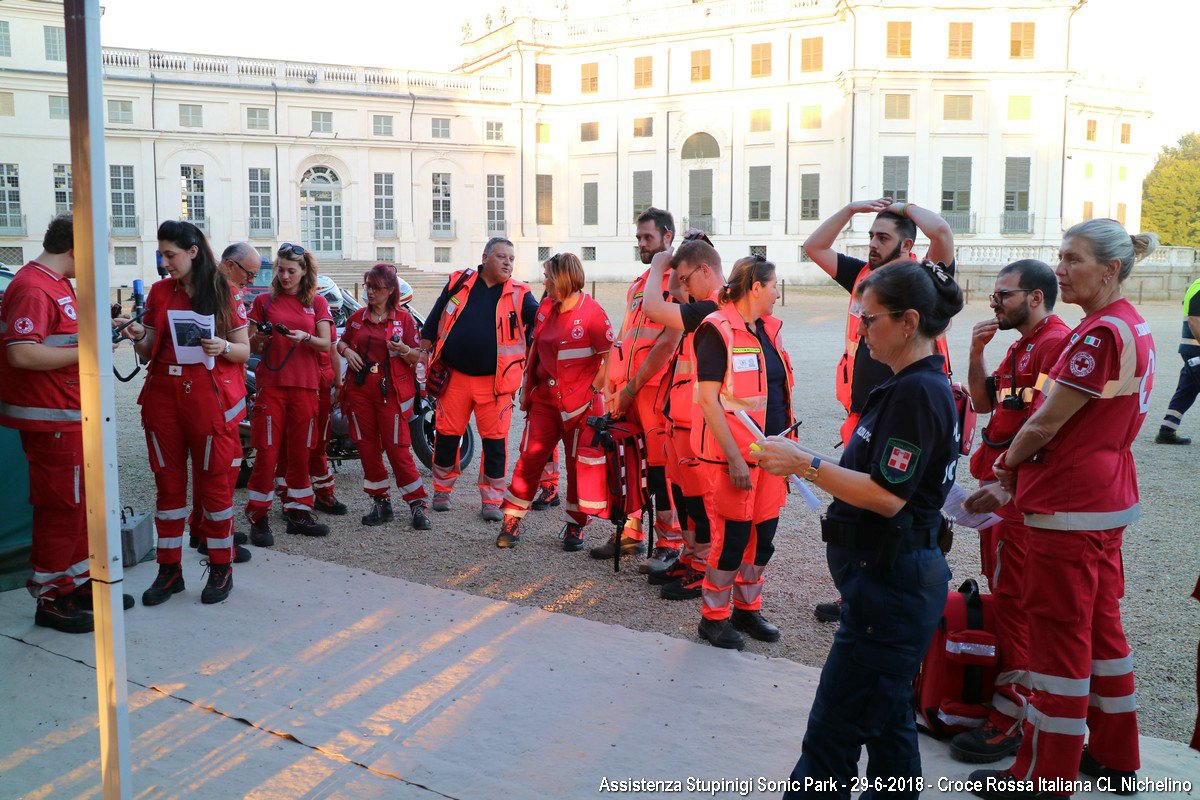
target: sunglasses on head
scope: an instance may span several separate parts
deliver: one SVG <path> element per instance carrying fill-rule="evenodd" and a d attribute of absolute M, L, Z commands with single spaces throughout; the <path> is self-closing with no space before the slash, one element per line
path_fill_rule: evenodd
<path fill-rule="evenodd" d="M 291 259 L 295 257 L 303 257 L 307 252 L 304 248 L 299 245 L 285 242 L 281 244 L 277 252 L 278 256 L 285 258 Z"/>

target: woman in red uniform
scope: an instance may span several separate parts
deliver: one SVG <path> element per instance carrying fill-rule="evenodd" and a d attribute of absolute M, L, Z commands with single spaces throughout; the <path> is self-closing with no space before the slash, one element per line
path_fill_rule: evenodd
<path fill-rule="evenodd" d="M 269 547 L 274 542 L 268 519 L 280 446 L 287 438 L 285 515 L 289 533 L 313 536 L 328 535 L 328 526 L 316 522 L 312 512 L 314 496 L 309 473 L 309 451 L 320 434 L 316 428 L 320 374 L 318 353 L 330 350 L 334 326 L 326 300 L 316 292 L 317 265 L 311 253 L 298 245 L 283 243 L 278 250 L 270 291 L 256 297 L 248 316 L 255 327 L 249 343 L 261 356 L 256 372 L 257 393 L 252 421 L 252 443 L 255 449 L 255 462 L 248 486 L 246 514 L 252 523 L 250 537 L 252 544 Z"/>
<path fill-rule="evenodd" d="M 142 323 L 130 323 L 123 334 L 134 341 L 138 356 L 149 362 L 148 376 L 139 400 L 157 492 L 156 516 L 158 576 L 142 596 L 143 605 L 158 605 L 185 588 L 181 565 L 184 524 L 187 519 L 188 459 L 193 473 L 203 473 L 197 484 L 201 496 L 192 499 L 204 509 L 199 531 L 208 545 L 209 575 L 201 596 L 203 604 L 223 601 L 232 589 L 234 479 L 230 466 L 241 452 L 238 424 L 245 414 L 245 388 L 241 366 L 249 357 L 245 310 L 222 273 L 202 232 L 189 222 L 167 221 L 158 228 L 158 248 L 169 276 L 151 286 Z M 215 336 L 198 340 L 206 356 L 214 359 L 211 369 L 203 363 L 185 363 L 175 348 L 183 343 L 176 338 L 189 323 L 172 323 L 172 311 L 213 316 Z"/>
<path fill-rule="evenodd" d="M 414 530 L 429 530 L 430 523 L 425 513 L 426 492 L 413 460 L 409 428 L 416 394 L 415 366 L 421 357 L 419 331 L 410 312 L 399 305 L 399 285 L 395 269 L 391 264 L 378 263 L 362 276 L 368 303 L 348 319 L 338 349 L 349 367 L 343 385 L 342 407 L 362 462 L 365 492 L 373 500 L 373 509 L 361 519 L 364 525 L 379 526 L 393 519 L 384 454 L 390 463 L 403 499 L 409 506 Z"/>
<path fill-rule="evenodd" d="M 1139 516 L 1137 477 L 1131 447 L 1148 412 L 1155 360 L 1150 327 L 1121 291 L 1135 264 L 1158 244 L 1154 234 L 1131 236 L 1113 219 L 1093 219 L 1075 226 L 1064 235 L 1057 274 L 1062 301 L 1080 306 L 1086 315 L 1067 340 L 1033 413 L 993 468 L 1002 486 L 1012 494 L 1029 530 L 1022 600 L 1033 646 L 1028 657 L 1033 693 L 1016 762 L 1006 770 L 978 770 L 972 780 L 1073 781 L 1080 774 L 1111 778 L 1113 789 L 1127 795 L 1121 779 L 1132 779 L 1140 764 L 1132 656 L 1121 623 L 1119 604 L 1124 584 L 1121 550 L 1123 530 Z M 974 793 L 984 797 L 1015 797 L 1023 784 L 993 784 Z"/>
<path fill-rule="evenodd" d="M 702 418 L 693 419 L 692 446 L 698 458 L 708 465 L 705 505 L 711 528 L 711 547 L 702 588 L 702 617 L 698 634 L 716 647 L 741 650 L 745 645 L 739 630 L 760 641 L 777 642 L 781 632 L 760 615 L 763 572 L 772 554 L 779 514 L 787 499 L 784 480 L 748 463 L 749 446 L 765 435 L 779 435 L 792 424 L 791 395 L 793 372 L 780 335 L 781 322 L 770 314 L 778 295 L 774 264 L 758 256 L 738 259 L 718 299 L 719 309 L 705 318 L 693 337 L 697 368 L 695 396 Z"/>
<path fill-rule="evenodd" d="M 605 380 L 604 361 L 615 337 L 607 314 L 593 298 L 582 293 L 585 277 L 581 262 L 573 253 L 559 253 L 543 263 L 545 296 L 539 307 L 520 398 L 520 407 L 527 415 L 520 457 L 502 505 L 504 521 L 496 542 L 498 547 L 512 547 L 519 541 L 520 521 L 530 508 L 544 468 L 561 439 L 566 451 L 567 493 L 563 550 L 576 551 L 583 548 L 582 532 L 590 513 L 598 513 L 604 509 L 580 507 L 576 465 L 580 447 L 580 436 L 588 415 L 602 412 L 597 395 Z M 604 454 L 597 452 L 590 457 L 601 458 Z"/>

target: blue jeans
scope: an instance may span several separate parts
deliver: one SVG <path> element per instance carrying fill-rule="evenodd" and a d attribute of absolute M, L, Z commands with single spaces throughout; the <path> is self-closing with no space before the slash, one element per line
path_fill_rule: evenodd
<path fill-rule="evenodd" d="M 902 778 L 922 775 L 912 705 L 912 684 L 945 606 L 950 571 L 939 548 L 900 551 L 890 572 L 880 578 L 874 571 L 876 552 L 830 545 L 826 550 L 830 572 L 843 600 L 840 625 L 824 666 L 803 741 L 801 756 L 790 776 L 799 788 L 785 794 L 785 798 L 848 798 L 863 745 L 868 751 L 867 778 Z M 861 796 L 865 798 L 880 794 L 915 798 L 920 792 L 865 790 Z"/>

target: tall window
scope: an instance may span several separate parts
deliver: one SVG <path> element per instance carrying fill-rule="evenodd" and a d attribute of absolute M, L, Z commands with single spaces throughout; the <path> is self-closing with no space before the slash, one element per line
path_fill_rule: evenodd
<path fill-rule="evenodd" d="M 632 175 L 632 217 L 634 222 L 647 209 L 652 206 L 652 170 L 634 171 Z"/>
<path fill-rule="evenodd" d="M 449 173 L 432 173 L 432 231 L 441 234 L 449 234 L 453 232 L 453 227 L 451 211 L 451 177 Z"/>
<path fill-rule="evenodd" d="M 582 199 L 583 207 L 583 225 L 598 225 L 598 183 L 593 181 L 583 183 L 583 195 Z"/>
<path fill-rule="evenodd" d="M 107 100 L 108 122 L 111 124 L 130 124 L 133 120 L 131 100 L 117 100 L 111 99 Z"/>
<path fill-rule="evenodd" d="M 771 170 L 770 166 L 753 166 L 748 168 L 748 195 L 749 203 L 747 220 L 752 221 L 770 221 Z"/>
<path fill-rule="evenodd" d="M 551 64 L 538 63 L 536 66 L 536 93 L 541 94 L 547 94 L 551 93 Z"/>
<path fill-rule="evenodd" d="M 1089 179 L 1093 178 L 1094 170 L 1094 164 L 1089 162 L 1085 163 L 1084 170 L 1084 175 L 1085 179 Z"/>
<path fill-rule="evenodd" d="M 1122 123 L 1120 131 L 1120 140 L 1121 144 L 1131 144 L 1131 123 Z"/>
<path fill-rule="evenodd" d="M 1127 180 L 1127 167 L 1121 166 L 1118 171 L 1118 180 L 1123 181 Z"/>
<path fill-rule="evenodd" d="M 11 57 L 11 44 L 9 24 L 8 21 L 0 20 L 0 57 Z"/>
<path fill-rule="evenodd" d="M 485 141 L 500 142 L 504 141 L 504 123 L 500 121 L 487 121 L 485 124 Z"/>
<path fill-rule="evenodd" d="M 504 175 L 495 174 L 487 175 L 487 218 L 489 234 L 504 234 L 506 230 L 505 195 Z"/>
<path fill-rule="evenodd" d="M 711 80 L 711 49 L 691 51 L 691 82 L 701 82 Z"/>
<path fill-rule="evenodd" d="M 882 196 L 888 197 L 897 202 L 907 202 L 909 187 L 909 156 L 885 156 L 883 160 L 883 171 Z"/>
<path fill-rule="evenodd" d="M 536 123 L 536 141 L 539 143 L 550 143 L 550 125 L 547 123 L 540 123 Z"/>
<path fill-rule="evenodd" d="M 378 172 L 373 174 L 374 198 L 374 224 L 376 233 L 382 235 L 394 235 L 396 226 L 395 225 L 394 175 L 390 173 L 382 173 Z"/>
<path fill-rule="evenodd" d="M 1031 97 L 1026 95 L 1022 96 L 1013 95 L 1008 97 L 1008 119 L 1011 121 L 1029 121 L 1031 118 Z"/>
<path fill-rule="evenodd" d="M 0 228 L 22 228 L 22 217 L 21 212 L 19 170 L 17 164 L 0 164 Z"/>
<path fill-rule="evenodd" d="M 1010 57 L 1016 59 L 1029 59 L 1034 57 L 1034 40 L 1035 22 L 1013 22 L 1010 26 Z"/>
<path fill-rule="evenodd" d="M 771 56 L 772 48 L 771 43 L 757 43 L 751 45 L 751 54 L 750 73 L 752 77 L 761 77 L 771 75 L 772 68 L 771 61 Z"/>
<path fill-rule="evenodd" d="M 814 72 L 823 70 L 823 37 L 814 37 L 801 39 L 801 72 Z"/>
<path fill-rule="evenodd" d="M 887 23 L 887 35 L 886 50 L 888 58 L 911 58 L 911 37 L 912 23 L 908 21 L 894 21 Z"/>
<path fill-rule="evenodd" d="M 1097 141 L 1097 120 L 1093 119 L 1086 120 L 1086 141 L 1093 142 Z"/>
<path fill-rule="evenodd" d="M 536 174 L 536 222 L 540 225 L 548 225 L 553 224 L 553 176 L 548 174 Z"/>
<path fill-rule="evenodd" d="M 634 88 L 647 88 L 653 85 L 653 56 L 641 56 L 634 59 Z"/>
<path fill-rule="evenodd" d="M 332 112 L 326 111 L 311 111 L 311 130 L 315 133 L 331 133 L 333 128 Z"/>
<path fill-rule="evenodd" d="M 53 178 L 55 209 L 56 214 L 70 213 L 72 209 L 72 176 L 69 164 L 53 164 Z"/>
<path fill-rule="evenodd" d="M 250 168 L 248 172 L 248 206 L 250 221 L 249 227 L 251 231 L 267 231 L 272 230 L 272 208 L 270 168 Z"/>
<path fill-rule="evenodd" d="M 757 109 L 750 112 L 750 124 L 749 126 L 750 132 L 766 132 L 771 130 L 771 109 Z"/>
<path fill-rule="evenodd" d="M 205 224 L 204 167 L 200 165 L 181 165 L 180 169 L 181 179 L 181 219 L 191 222 L 199 227 L 203 228 Z"/>
<path fill-rule="evenodd" d="M 109 167 L 112 228 L 129 230 L 137 228 L 135 200 L 134 167 L 130 165 L 114 165 Z"/>
<path fill-rule="evenodd" d="M 1030 233 L 1029 211 L 1031 159 L 1027 157 L 1006 157 L 1004 213 L 1002 232 L 1009 233 Z"/>
<path fill-rule="evenodd" d="M 598 62 L 592 62 L 581 65 L 581 93 L 586 94 L 598 93 Z"/>
<path fill-rule="evenodd" d="M 65 120 L 69 118 L 69 106 L 67 96 L 51 95 L 48 97 L 49 105 L 49 117 L 53 120 Z"/>
<path fill-rule="evenodd" d="M 373 135 L 383 137 L 390 137 L 394 135 L 393 116 L 377 114 L 373 115 L 372 122 Z"/>
<path fill-rule="evenodd" d="M 269 130 L 270 126 L 270 112 L 269 108 L 253 107 L 246 108 L 246 126 L 248 130 Z"/>
<path fill-rule="evenodd" d="M 14 93 L 10 92 L 0 92 L 0 116 L 15 116 L 15 110 Z"/>
<path fill-rule="evenodd" d="M 1127 205 L 1124 203 L 1117 203 L 1116 208 L 1116 221 L 1123 226 L 1126 224 Z"/>
<path fill-rule="evenodd" d="M 949 26 L 948 59 L 971 59 L 973 55 L 973 22 L 950 22 Z"/>
<path fill-rule="evenodd" d="M 944 119 L 948 121 L 968 121 L 972 119 L 973 115 L 973 96 L 969 95 L 946 95 L 944 98 Z"/>
<path fill-rule="evenodd" d="M 450 118 L 432 118 L 431 123 L 431 138 L 438 139 L 450 139 Z"/>
<path fill-rule="evenodd" d="M 194 104 L 179 104 L 179 125 L 182 127 L 201 127 L 203 123 L 202 120 L 202 106 Z"/>
<path fill-rule="evenodd" d="M 907 94 L 884 94 L 884 118 L 890 120 L 907 120 L 911 118 L 911 96 Z"/>
<path fill-rule="evenodd" d="M 633 136 L 636 138 L 644 138 L 653 136 L 653 117 L 643 117 L 641 118 L 635 118 L 633 128 Z"/>
<path fill-rule="evenodd" d="M 966 232 L 969 228 L 969 214 L 971 206 L 971 157 L 944 157 L 942 165 L 942 214 L 956 232 Z"/>
<path fill-rule="evenodd" d="M 65 28 L 53 26 L 44 26 L 45 57 L 47 61 L 66 61 Z"/>
<path fill-rule="evenodd" d="M 800 220 L 816 220 L 820 218 L 819 200 L 820 196 L 820 173 L 802 173 L 800 184 Z"/>
<path fill-rule="evenodd" d="M 1086 221 L 1094 218 L 1094 202 L 1089 200 L 1090 201 L 1084 201 L 1083 206 L 1083 220 Z"/>
<path fill-rule="evenodd" d="M 580 142 L 592 142 L 598 140 L 598 122 L 585 122 L 580 124 Z"/>
<path fill-rule="evenodd" d="M 801 106 L 800 111 L 800 127 L 807 130 L 818 129 L 822 128 L 822 110 L 820 105 L 812 105 L 810 106 Z"/>

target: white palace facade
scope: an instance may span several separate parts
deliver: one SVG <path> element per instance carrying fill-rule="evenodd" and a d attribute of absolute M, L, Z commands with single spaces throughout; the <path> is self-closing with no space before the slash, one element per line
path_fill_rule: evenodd
<path fill-rule="evenodd" d="M 161 219 L 188 218 L 205 228 L 216 249 L 243 239 L 269 253 L 280 241 L 302 242 L 325 261 L 380 259 L 438 271 L 475 263 L 488 236 L 505 235 L 515 242 L 522 275 L 539 272 L 535 259 L 563 249 L 581 254 L 591 278 L 634 275 L 634 219 L 649 204 L 673 210 L 678 223 L 711 231 L 727 257 L 762 251 L 790 278 L 817 278 L 799 246 L 820 220 L 851 200 L 890 195 L 940 210 L 976 261 L 1054 252 L 1064 228 L 1090 216 L 1111 216 L 1138 230 L 1142 181 L 1154 157 L 1143 136 L 1149 114 L 1141 88 L 1079 73 L 1070 64 L 1071 18 L 1085 0 L 762 0 L 646 0 L 620 15 L 547 20 L 498 14 L 464 27 L 459 70 L 442 73 L 114 48 L 103 51 L 110 242 L 114 284 L 155 275 L 155 228 Z M 0 261 L 16 265 L 37 254 L 45 223 L 71 203 L 62 5 L 40 0 L 0 1 Z M 845 248 L 860 253 L 869 221 L 863 218 L 846 235 Z"/>

